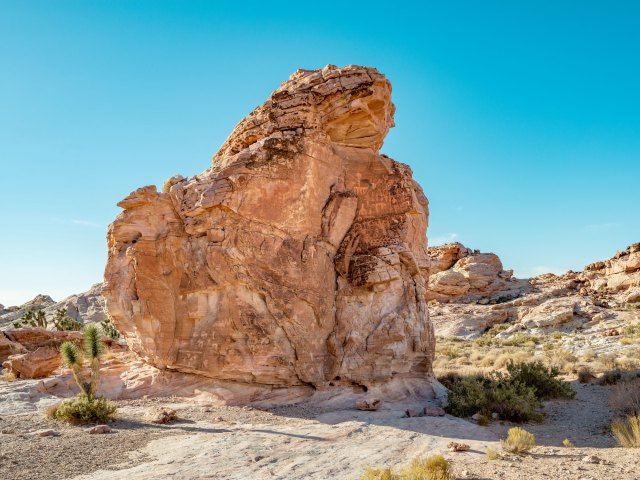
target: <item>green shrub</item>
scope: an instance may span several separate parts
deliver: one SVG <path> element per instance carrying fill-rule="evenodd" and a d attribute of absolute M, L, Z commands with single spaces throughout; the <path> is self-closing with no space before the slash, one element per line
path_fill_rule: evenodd
<path fill-rule="evenodd" d="M 50 412 L 51 416 L 56 419 L 66 421 L 75 424 L 100 423 L 106 423 L 114 418 L 117 408 L 115 403 L 110 401 L 103 397 L 96 397 L 91 400 L 85 395 L 82 394 L 74 398 L 66 400 L 62 402 Z"/>
<path fill-rule="evenodd" d="M 517 363 L 509 362 L 506 367 L 512 382 L 521 383 L 527 387 L 531 387 L 535 389 L 535 396 L 540 400 L 545 400 L 561 398 L 570 399 L 575 397 L 576 393 L 568 383 L 558 379 L 559 371 L 556 367 L 547 368 L 541 361 L 530 363 Z"/>
<path fill-rule="evenodd" d="M 486 376 L 478 375 L 463 377 L 452 372 L 439 379 L 449 390 L 447 411 L 454 416 L 467 417 L 477 413 L 487 417 L 496 412 L 503 419 L 518 422 L 543 420 L 543 416 L 539 409 L 540 401 L 552 398 L 572 398 L 576 395 L 568 383 L 556 378 L 558 374 L 557 369 L 548 369 L 542 362 L 528 363 L 507 362 L 507 373 L 495 372 Z"/>
<path fill-rule="evenodd" d="M 497 413 L 504 419 L 515 422 L 538 421 L 542 421 L 544 417 L 542 413 L 538 411 L 539 403 L 535 393 L 535 389 L 520 382 L 505 377 L 498 379 L 491 387 L 488 406 L 489 411 Z"/>
<path fill-rule="evenodd" d="M 64 342 L 60 348 L 61 357 L 64 365 L 71 369 L 81 392 L 76 398 L 63 401 L 49 413 L 53 418 L 79 424 L 96 422 L 105 423 L 115 416 L 116 404 L 102 397 L 95 397 L 99 380 L 100 360 L 103 350 L 98 329 L 94 324 L 89 324 L 84 328 L 82 352 L 74 343 Z M 88 361 L 88 372 L 84 365 L 85 357 Z"/>
<path fill-rule="evenodd" d="M 486 380 L 470 377 L 463 378 L 451 385 L 448 397 L 448 405 L 447 409 L 450 414 L 459 417 L 468 417 L 478 412 L 487 412 L 488 400 L 487 389 L 485 384 Z"/>

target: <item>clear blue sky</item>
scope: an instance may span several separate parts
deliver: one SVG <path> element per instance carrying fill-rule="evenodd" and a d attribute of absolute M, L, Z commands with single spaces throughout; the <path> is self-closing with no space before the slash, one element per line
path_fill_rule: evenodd
<path fill-rule="evenodd" d="M 393 82 L 397 125 L 388 136 L 382 152 L 411 165 L 431 204 L 429 235 L 432 244 L 454 239 L 473 247 L 497 253 L 519 276 L 581 268 L 585 263 L 608 257 L 640 237 L 640 3 L 628 1 L 441 2 L 285 2 L 109 1 L 0 1 L 0 304 L 19 304 L 42 292 L 59 299 L 101 280 L 106 254 L 106 227 L 119 211 L 116 203 L 139 185 L 160 184 L 173 174 L 193 175 L 208 167 L 212 155 L 237 123 L 297 68 L 320 68 L 328 63 L 374 65 Z"/>

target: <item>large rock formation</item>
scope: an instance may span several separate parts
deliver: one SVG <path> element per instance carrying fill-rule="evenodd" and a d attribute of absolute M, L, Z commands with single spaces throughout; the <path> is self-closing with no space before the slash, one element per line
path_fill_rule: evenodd
<path fill-rule="evenodd" d="M 110 316 L 133 350 L 154 366 L 229 380 L 274 386 L 309 385 L 319 389 L 333 385 L 357 385 L 364 388 L 394 379 L 430 379 L 435 340 L 425 301 L 429 260 L 426 252 L 427 202 L 409 167 L 378 153 L 387 132 L 394 124 L 390 82 L 373 68 L 352 66 L 340 68 L 330 65 L 321 70 L 298 70 L 237 126 L 214 157 L 212 167 L 193 178 L 171 177 L 161 193 L 153 186 L 142 187 L 118 203 L 124 210 L 109 228 L 104 294 Z"/>

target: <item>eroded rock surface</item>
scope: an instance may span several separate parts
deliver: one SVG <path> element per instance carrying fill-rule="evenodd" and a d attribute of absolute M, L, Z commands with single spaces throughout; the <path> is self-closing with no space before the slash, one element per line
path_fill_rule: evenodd
<path fill-rule="evenodd" d="M 171 177 L 161 193 L 152 186 L 139 189 L 118 203 L 124 210 L 109 228 L 104 294 L 110 316 L 133 350 L 154 366 L 228 380 L 276 386 L 310 385 L 316 388 L 354 384 L 364 388 L 396 378 L 430 380 L 435 341 L 425 299 L 429 261 L 426 249 L 428 202 L 408 167 L 378 153 L 386 134 L 394 124 L 390 82 L 373 68 L 351 66 L 339 68 L 330 65 L 321 70 L 299 70 L 238 125 L 214 157 L 212 167 L 193 178 Z"/>

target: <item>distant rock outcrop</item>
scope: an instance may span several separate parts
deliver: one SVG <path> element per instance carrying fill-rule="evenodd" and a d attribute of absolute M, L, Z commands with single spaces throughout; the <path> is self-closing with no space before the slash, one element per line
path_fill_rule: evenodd
<path fill-rule="evenodd" d="M 481 253 L 477 250 L 472 250 L 459 243 L 452 243 L 428 248 L 428 254 L 431 260 L 431 265 L 427 298 L 442 301 L 477 301 L 508 289 L 512 280 L 513 270 L 505 271 L 498 256 L 492 253 Z"/>
<path fill-rule="evenodd" d="M 58 309 L 64 309 L 66 315 L 82 323 L 93 322 L 100 322 L 107 319 L 106 307 L 104 298 L 102 295 L 103 283 L 96 283 L 88 291 L 72 295 L 44 309 L 47 316 L 55 314 Z"/>
<path fill-rule="evenodd" d="M 109 313 L 133 350 L 155 366 L 222 379 L 274 386 L 308 385 L 317 388 L 358 385 L 362 389 L 394 379 L 416 379 L 423 385 L 429 384 L 435 342 L 425 300 L 428 266 L 426 247 L 427 200 L 408 167 L 378 153 L 386 133 L 394 125 L 390 83 L 373 68 L 328 66 L 321 70 L 299 70 L 278 88 L 266 102 L 241 121 L 213 159 L 213 167 L 192 178 L 171 177 L 161 193 L 154 187 L 140 188 L 119 203 L 124 210 L 109 228 L 105 291 Z"/>
<path fill-rule="evenodd" d="M 507 324 L 508 328 L 500 333 L 498 337 L 508 337 L 517 332 L 546 333 L 553 331 L 571 332 L 607 320 L 627 318 L 624 309 L 640 307 L 640 244 L 633 244 L 609 260 L 588 264 L 583 272 L 568 272 L 562 275 L 546 274 L 524 280 L 514 279 L 509 271 L 501 273 L 502 266 L 499 260 L 491 259 L 480 269 L 483 286 L 475 290 L 457 265 L 469 258 L 483 259 L 492 254 L 481 254 L 476 251 L 472 252 L 461 244 L 452 244 L 428 249 L 432 261 L 432 272 L 437 272 L 430 278 L 428 298 L 432 299 L 431 318 L 439 335 L 471 337 L 478 336 L 495 324 Z M 460 274 L 456 290 L 443 283 L 444 274 L 453 276 Z"/>
<path fill-rule="evenodd" d="M 88 291 L 72 295 L 59 302 L 54 301 L 49 295 L 38 295 L 33 299 L 22 305 L 6 308 L 0 305 L 0 327 L 10 328 L 12 323 L 22 318 L 27 311 L 36 310 L 44 310 L 47 321 L 50 321 L 59 309 L 63 309 L 66 315 L 82 323 L 93 322 L 100 322 L 108 318 L 106 311 L 105 301 L 102 295 L 103 283 L 96 283 Z"/>

